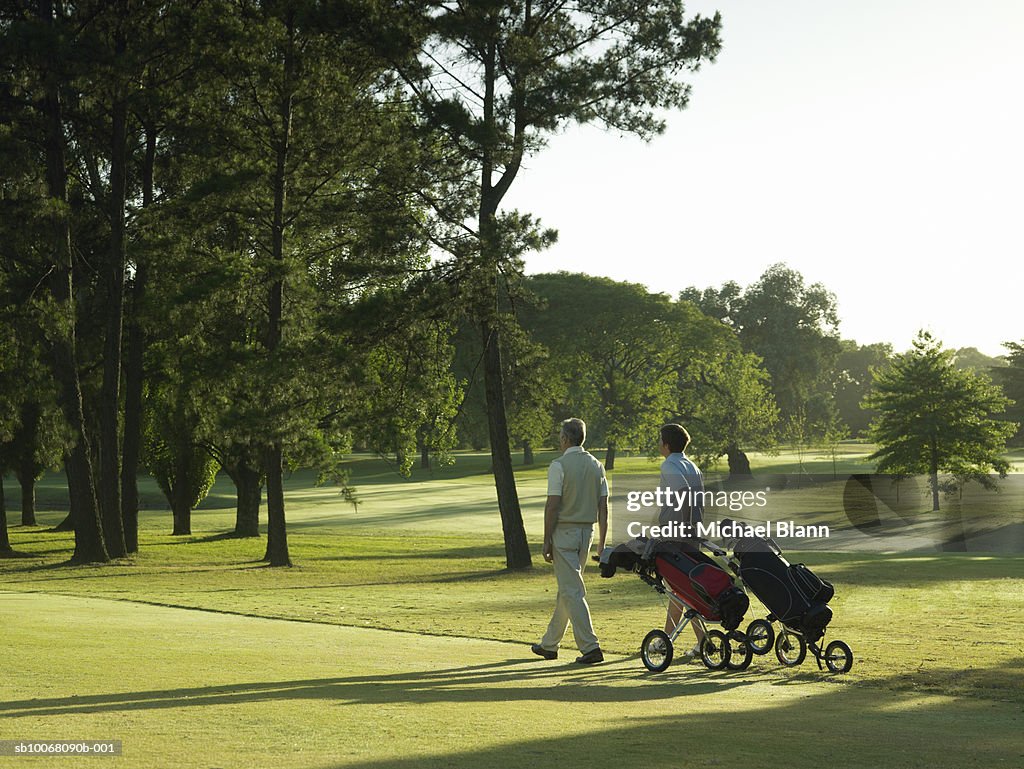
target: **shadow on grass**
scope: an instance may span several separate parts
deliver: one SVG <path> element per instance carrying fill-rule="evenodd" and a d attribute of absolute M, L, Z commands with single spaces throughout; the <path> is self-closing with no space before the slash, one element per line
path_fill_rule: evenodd
<path fill-rule="evenodd" d="M 323 556 L 307 557 L 308 560 L 364 561 L 391 560 L 399 561 L 412 560 L 450 560 L 488 558 L 504 558 L 505 554 L 504 546 L 499 544 L 491 545 L 475 545 L 456 547 L 445 547 L 434 550 L 427 550 L 411 552 L 376 553 L 363 554 L 355 553 L 342 553 L 336 556 Z M 444 538 L 437 538 L 437 541 L 442 542 Z"/>
<path fill-rule="evenodd" d="M 15 560 L 13 559 L 35 558 L 40 557 L 33 553 L 28 553 L 15 550 L 0 550 L 0 560 L 8 559 Z"/>
<path fill-rule="evenodd" d="M 256 536 L 244 536 L 236 534 L 232 531 L 221 531 L 200 535 L 196 534 L 178 535 L 173 535 L 168 532 L 161 536 L 172 537 L 166 541 L 158 543 L 160 547 L 166 546 L 223 542 L 243 542 L 247 541 L 258 542 L 265 541 L 265 527 L 261 527 L 261 533 Z"/>
<path fill-rule="evenodd" d="M 564 733 L 553 737 L 529 736 L 527 728 L 514 740 L 461 751 L 444 751 L 431 741 L 409 742 L 411 755 L 394 758 L 373 757 L 334 765 L 340 769 L 450 769 L 561 767 L 565 769 L 612 766 L 670 769 L 695 766 L 773 766 L 785 755 L 785 766 L 795 769 L 817 769 L 829 765 L 852 769 L 876 769 L 880 767 L 933 767 L 937 769 L 1019 765 L 1024 752 L 1015 723 L 1018 716 L 1005 707 L 997 715 L 987 704 L 964 701 L 908 702 L 908 698 L 860 691 L 847 687 L 834 687 L 829 691 L 777 704 L 762 698 L 753 709 L 744 701 L 734 714 L 723 711 L 723 701 L 711 702 L 708 713 L 673 713 L 658 703 L 639 708 L 634 716 L 606 721 L 596 730 L 574 722 L 570 712 Z M 723 691 L 721 696 L 743 698 L 743 690 Z"/>
<path fill-rule="evenodd" d="M 123 578 L 143 574 L 147 576 L 168 575 L 204 574 L 250 570 L 261 567 L 269 567 L 260 557 L 252 560 L 230 564 L 220 563 L 203 564 L 199 567 L 193 563 L 190 568 L 158 568 L 146 567 L 143 571 L 136 562 L 120 559 L 105 564 L 83 563 L 67 560 L 12 567 L 4 569 L 2 573 L 8 579 L 19 576 L 29 578 L 27 582 Z M 31 590 L 27 592 L 43 592 Z"/>
<path fill-rule="evenodd" d="M 616 703 L 646 702 L 670 698 L 682 694 L 720 694 L 753 683 L 756 677 L 722 673 L 678 676 L 653 676 L 637 670 L 634 662 L 627 661 L 598 667 L 577 666 L 571 660 L 551 662 L 533 657 L 527 650 L 524 656 L 491 663 L 435 670 L 378 675 L 243 683 L 197 687 L 0 702 L 0 712 L 5 717 L 44 716 L 247 703 L 274 700 L 330 699 L 342 704 L 367 704 L 447 702 L 502 702 L 540 700 L 560 702 L 586 701 Z"/>
<path fill-rule="evenodd" d="M 88 714 L 188 709 L 200 717 L 204 707 L 279 702 L 293 704 L 297 719 L 305 702 L 328 701 L 340 707 L 446 705 L 435 726 L 437 736 L 458 727 L 459 708 L 494 702 L 507 707 L 514 739 L 474 749 L 448 751 L 419 732 L 389 731 L 406 756 L 380 757 L 393 746 L 375 739 L 373 719 L 367 721 L 365 734 L 352 734 L 352 746 L 362 748 L 363 761 L 343 764 L 356 769 L 442 767 L 588 767 L 608 765 L 611 755 L 624 766 L 671 767 L 698 765 L 750 766 L 752 756 L 785 755 L 787 767 L 817 767 L 830 764 L 845 767 L 929 766 L 943 768 L 1019 764 L 1024 748 L 1020 741 L 1018 704 L 945 697 L 930 699 L 892 685 L 903 680 L 897 676 L 870 686 L 811 684 L 789 677 L 769 682 L 752 670 L 743 674 L 674 668 L 658 676 L 636 670 L 636 660 L 623 660 L 592 668 L 518 657 L 484 664 L 376 675 L 251 682 L 0 702 L 0 717 L 63 718 Z M 563 705 L 564 736 L 530 738 L 533 705 L 548 702 Z M 609 716 L 596 728 L 580 720 L 581 707 L 601 705 Z M 706 708 L 676 714 L 672 703 L 703 695 Z M 805 684 L 806 694 L 788 694 L 773 702 L 775 687 Z M 1020 685 L 1023 665 L 1017 660 L 1011 668 Z"/>

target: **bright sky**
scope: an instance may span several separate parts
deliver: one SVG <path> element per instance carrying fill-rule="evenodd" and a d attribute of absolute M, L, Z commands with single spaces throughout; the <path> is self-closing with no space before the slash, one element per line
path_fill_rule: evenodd
<path fill-rule="evenodd" d="M 747 286 L 773 262 L 784 261 L 811 282 L 821 281 L 838 296 L 842 335 L 862 343 L 887 341 L 905 350 L 919 327 L 929 329 L 949 347 L 973 346 L 990 355 L 1003 354 L 1002 341 L 1024 339 L 1021 305 L 1024 246 L 1024 106 L 1020 82 L 1024 70 L 1024 3 L 1019 0 L 861 0 L 757 2 L 753 0 L 692 0 L 688 12 L 722 12 L 724 45 L 718 61 L 687 77 L 694 87 L 689 109 L 670 115 L 668 132 L 649 143 L 592 128 L 572 128 L 527 163 L 506 199 L 506 206 L 534 213 L 561 235 L 552 250 L 527 256 L 528 273 L 568 270 L 639 282 L 673 295 L 689 285 L 716 286 L 731 279 Z"/>

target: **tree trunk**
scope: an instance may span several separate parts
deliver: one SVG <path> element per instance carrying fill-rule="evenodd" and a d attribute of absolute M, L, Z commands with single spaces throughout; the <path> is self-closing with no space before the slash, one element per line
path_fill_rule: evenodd
<path fill-rule="evenodd" d="M 143 393 L 145 341 L 140 315 L 143 306 L 148 275 L 148 267 L 145 253 L 137 253 L 135 260 L 135 272 L 131 288 L 130 314 L 127 331 L 127 351 L 125 371 L 125 406 L 122 451 L 121 502 L 121 515 L 127 553 L 138 552 L 138 521 L 139 509 L 138 474 L 142 437 L 142 397 Z M 151 206 L 154 196 L 154 171 L 157 134 L 152 125 L 145 125 L 145 153 L 142 174 L 143 207 Z"/>
<path fill-rule="evenodd" d="M 51 361 L 54 376 L 59 385 L 59 398 L 61 407 L 73 433 L 73 446 L 69 455 L 69 494 L 78 513 L 75 517 L 75 548 L 72 560 L 76 562 L 105 562 L 110 560 L 105 543 L 95 490 L 75 352 L 75 307 L 72 282 L 73 258 L 68 217 L 63 125 L 57 75 L 52 64 L 44 70 L 46 92 L 43 102 L 44 132 L 48 193 L 53 202 L 50 206 L 50 237 L 54 268 L 50 274 L 50 291 L 55 305 L 62 314 L 53 338 Z M 38 13 L 43 25 L 54 26 L 53 0 L 39 0 Z"/>
<path fill-rule="evenodd" d="M 35 512 L 35 491 L 36 479 L 34 473 L 18 473 L 17 476 L 21 489 L 21 524 L 24 526 L 37 526 Z"/>
<path fill-rule="evenodd" d="M 933 512 L 938 512 L 940 509 L 938 471 L 938 455 L 936 443 L 932 438 L 930 449 L 930 468 L 929 472 L 932 494 Z"/>
<path fill-rule="evenodd" d="M 430 454 L 429 447 L 424 437 L 422 435 L 418 437 L 420 456 L 420 468 L 429 470 L 431 466 L 430 461 Z"/>
<path fill-rule="evenodd" d="M 287 198 L 287 169 L 292 123 L 294 62 L 294 19 L 289 15 L 287 21 L 289 40 L 284 52 L 282 94 L 278 112 L 281 122 L 281 134 L 276 144 L 276 165 L 273 180 L 273 213 L 271 246 L 273 266 L 268 301 L 268 325 L 266 343 L 270 366 L 274 365 L 277 351 L 282 342 L 285 207 Z M 288 551 L 283 483 L 283 448 L 281 440 L 277 438 L 264 448 L 264 470 L 266 474 L 267 494 L 268 541 L 264 559 L 272 566 L 291 566 L 290 556 Z"/>
<path fill-rule="evenodd" d="M 503 379 L 497 327 L 492 327 L 486 321 L 483 325 L 485 351 L 484 362 L 484 377 L 492 466 L 504 538 L 507 569 L 529 568 L 532 563 L 519 503 L 512 464 L 503 392 Z"/>
<path fill-rule="evenodd" d="M 125 271 L 126 273 L 125 213 L 127 190 L 127 102 L 119 92 L 113 99 L 112 118 L 110 177 L 110 217 L 111 225 L 109 261 L 107 275 L 106 333 L 104 347 L 103 378 L 99 411 L 100 427 L 100 505 L 105 539 L 111 557 L 122 557 L 127 551 L 122 519 L 121 486 L 120 397 Z M 127 40 L 119 24 L 115 32 L 115 62 L 123 58 Z"/>
<path fill-rule="evenodd" d="M 279 441 L 268 448 L 264 459 L 267 479 L 267 506 L 268 510 L 267 547 L 264 559 L 271 566 L 291 566 L 288 545 L 284 503 L 282 447 Z"/>
<path fill-rule="evenodd" d="M 262 473 L 260 467 L 253 467 L 243 458 L 236 464 L 224 468 L 236 487 L 236 522 L 233 535 L 239 537 L 259 537 L 259 513 L 263 487 L 261 480 Z"/>
<path fill-rule="evenodd" d="M 531 441 L 527 440 L 523 440 L 523 464 L 526 466 L 532 466 L 534 463 L 534 455 Z"/>
<path fill-rule="evenodd" d="M 0 557 L 4 557 L 13 555 L 13 550 L 10 544 L 8 528 L 6 505 L 4 495 L 3 473 L 0 471 Z"/>
<path fill-rule="evenodd" d="M 748 457 L 737 445 L 730 445 L 727 450 L 727 455 L 730 480 L 737 479 L 748 479 L 753 477 Z"/>
<path fill-rule="evenodd" d="M 605 461 L 604 463 L 605 469 L 609 471 L 614 469 L 616 454 L 616 446 L 614 442 L 609 442 L 606 450 Z"/>
<path fill-rule="evenodd" d="M 191 535 L 191 529 L 191 458 L 192 452 L 190 443 L 183 446 L 179 443 L 174 454 L 174 474 L 171 491 L 170 500 L 172 508 L 173 524 L 172 535 Z"/>
<path fill-rule="evenodd" d="M 20 409 L 20 425 L 14 439 L 14 443 L 16 450 L 15 473 L 21 488 L 21 523 L 25 526 L 36 526 L 35 507 L 35 483 L 41 468 L 36 459 L 39 446 L 39 433 L 42 408 L 36 400 L 29 398 L 22 402 Z"/>
<path fill-rule="evenodd" d="M 61 523 L 54 527 L 53 531 L 75 531 L 74 499 L 69 494 L 69 511 L 67 515 Z M 71 472 L 69 464 L 70 460 L 69 455 L 65 453 L 64 467 L 69 490 L 71 486 Z"/>
<path fill-rule="evenodd" d="M 486 141 L 481 159 L 480 205 L 478 215 L 478 234 L 486 291 L 484 303 L 480 308 L 483 343 L 484 383 L 493 474 L 503 531 L 507 569 L 529 568 L 532 562 L 517 493 L 510 449 L 500 348 L 500 328 L 498 320 L 498 280 L 501 244 L 497 226 L 497 212 L 501 199 L 515 175 L 518 163 L 515 157 L 506 162 L 506 169 L 496 188 L 493 182 L 496 154 L 493 143 Z M 493 42 L 487 45 L 484 58 L 483 123 L 486 131 L 495 131 L 495 103 L 496 49 Z"/>
<path fill-rule="evenodd" d="M 172 536 L 182 536 L 191 534 L 191 508 L 188 503 L 188 501 L 181 498 L 176 494 L 173 499 L 172 510 L 173 523 Z"/>

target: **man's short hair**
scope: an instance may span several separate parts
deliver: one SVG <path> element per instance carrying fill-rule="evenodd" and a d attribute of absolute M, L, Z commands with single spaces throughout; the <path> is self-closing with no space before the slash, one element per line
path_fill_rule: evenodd
<path fill-rule="evenodd" d="M 661 442 L 668 445 L 672 453 L 682 453 L 690 442 L 690 436 L 684 427 L 679 424 L 671 423 L 663 426 L 660 431 Z"/>
<path fill-rule="evenodd" d="M 581 446 L 586 438 L 586 425 L 584 421 L 578 418 L 570 418 L 562 421 L 560 431 L 560 437 L 566 440 L 570 445 Z"/>

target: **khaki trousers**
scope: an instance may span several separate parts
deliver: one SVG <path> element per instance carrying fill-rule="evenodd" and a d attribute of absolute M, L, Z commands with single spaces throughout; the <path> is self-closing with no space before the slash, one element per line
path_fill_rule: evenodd
<path fill-rule="evenodd" d="M 593 538 L 593 527 L 589 525 L 575 526 L 563 525 L 556 527 L 553 537 L 553 563 L 558 589 L 555 609 L 547 630 L 540 643 L 541 647 L 550 651 L 557 651 L 570 621 L 577 647 L 583 654 L 600 647 L 594 632 L 583 579 L 583 575 Z"/>

